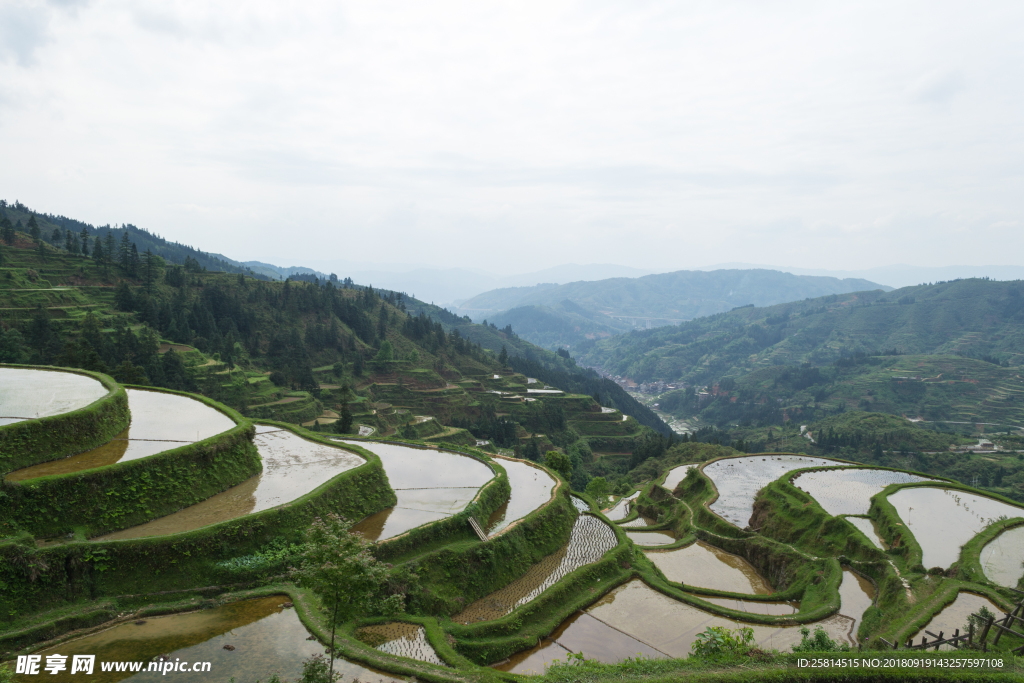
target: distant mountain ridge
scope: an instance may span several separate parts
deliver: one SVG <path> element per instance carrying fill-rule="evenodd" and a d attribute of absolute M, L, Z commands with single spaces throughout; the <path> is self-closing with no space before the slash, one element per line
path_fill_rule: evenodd
<path fill-rule="evenodd" d="M 549 284 L 493 290 L 468 300 L 456 309 L 457 313 L 470 315 L 476 320 L 486 319 L 501 326 L 509 324 L 524 338 L 544 346 L 574 345 L 586 339 L 601 338 L 633 329 L 671 325 L 749 305 L 764 306 L 822 296 L 872 290 L 890 291 L 889 287 L 861 279 L 795 275 L 778 271 L 754 269 L 750 270 L 681 271 L 632 278 L 614 278 L 592 282 L 576 282 L 560 285 Z"/>

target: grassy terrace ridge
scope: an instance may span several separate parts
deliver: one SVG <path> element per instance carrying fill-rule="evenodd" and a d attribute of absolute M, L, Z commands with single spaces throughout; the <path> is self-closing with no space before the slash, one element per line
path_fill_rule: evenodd
<path fill-rule="evenodd" d="M 262 471 L 262 462 L 252 442 L 254 430 L 251 422 L 232 409 L 205 397 L 149 387 L 132 387 L 185 396 L 202 402 L 231 418 L 236 423 L 233 428 L 202 440 L 166 450 L 150 456 L 72 473 L 45 476 L 18 482 L 3 481 L 0 487 L 7 503 L 0 513 L 0 523 L 14 534 L 27 533 L 37 537 L 51 539 L 70 534 L 85 538 L 122 529 L 152 520 L 204 500 L 244 481 Z"/>
<path fill-rule="evenodd" d="M 108 391 L 106 395 L 79 409 L 57 415 L 18 422 L 0 427 L 0 476 L 20 468 L 73 455 L 100 446 L 128 427 L 129 419 L 127 395 L 124 388 L 105 374 L 76 369 L 0 363 L 0 368 L 32 369 L 68 372 L 90 377 L 100 382 Z"/>

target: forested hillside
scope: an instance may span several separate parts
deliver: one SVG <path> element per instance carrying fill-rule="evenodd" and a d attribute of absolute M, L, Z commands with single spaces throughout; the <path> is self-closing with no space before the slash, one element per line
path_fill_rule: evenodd
<path fill-rule="evenodd" d="M 702 384 L 773 365 L 830 364 L 847 355 L 893 350 L 902 354 L 961 354 L 1017 364 L 1024 358 L 1024 283 L 973 279 L 904 288 L 890 292 L 873 291 L 829 296 L 760 308 L 749 307 L 649 331 L 637 331 L 611 339 L 581 344 L 576 351 L 580 361 L 641 382 L 657 379 Z"/>
<path fill-rule="evenodd" d="M 132 242 L 135 231 L 121 231 L 121 241 L 80 237 L 79 252 L 12 228 L 0 234 L 0 362 L 68 366 L 108 373 L 126 384 L 149 384 L 203 393 L 254 417 L 271 418 L 350 434 L 361 429 L 391 435 L 511 449 L 536 459 L 552 448 L 573 454 L 574 482 L 584 487 L 592 472 L 622 475 L 627 465 L 595 462 L 592 452 L 629 453 L 651 430 L 670 431 L 652 412 L 614 384 L 575 364 L 570 358 L 535 347 L 508 330 L 478 324 L 398 292 L 377 290 L 344 280 L 302 275 L 283 281 L 260 280 L 246 274 L 209 271 L 188 256 L 184 265 L 173 264 Z M 549 384 L 562 391 L 531 393 Z"/>

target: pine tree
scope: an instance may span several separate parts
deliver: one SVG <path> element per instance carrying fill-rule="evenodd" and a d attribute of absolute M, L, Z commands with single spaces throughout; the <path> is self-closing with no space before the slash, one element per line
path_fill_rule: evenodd
<path fill-rule="evenodd" d="M 122 236 L 118 252 L 118 263 L 122 270 L 127 273 L 130 271 L 132 244 L 128 236 L 126 229 Z"/>
<path fill-rule="evenodd" d="M 55 228 L 51 234 L 50 239 L 51 244 L 58 247 L 63 239 L 63 231 L 59 228 Z"/>
<path fill-rule="evenodd" d="M 89 249 L 88 245 L 89 239 L 89 235 L 87 230 L 84 226 L 80 234 L 81 244 L 81 251 L 82 255 L 87 256 L 89 255 Z"/>
<path fill-rule="evenodd" d="M 74 238 L 73 234 L 70 230 L 65 232 L 64 236 L 65 240 L 65 250 L 70 253 L 74 253 L 73 250 Z"/>
<path fill-rule="evenodd" d="M 15 232 L 14 227 L 10 220 L 5 216 L 0 219 L 0 238 L 9 245 L 13 244 L 15 240 Z"/>
<path fill-rule="evenodd" d="M 37 241 L 37 254 L 44 263 L 47 259 L 47 254 L 42 240 Z"/>
<path fill-rule="evenodd" d="M 105 260 L 105 256 L 103 247 L 103 243 L 98 237 L 95 241 L 93 248 L 93 259 L 98 265 L 102 265 Z"/>
<path fill-rule="evenodd" d="M 134 242 L 131 245 L 128 265 L 127 270 L 131 276 L 139 276 L 141 262 L 137 247 Z"/>
<path fill-rule="evenodd" d="M 36 221 L 35 216 L 30 216 L 27 225 L 31 237 L 36 240 L 40 240 L 40 229 Z"/>
<path fill-rule="evenodd" d="M 108 227 L 105 234 L 104 241 L 104 255 L 107 263 L 113 263 L 117 246 L 116 241 Z"/>
<path fill-rule="evenodd" d="M 508 367 L 507 366 L 509 358 L 507 350 L 504 344 L 498 357 L 498 360 L 502 368 Z"/>

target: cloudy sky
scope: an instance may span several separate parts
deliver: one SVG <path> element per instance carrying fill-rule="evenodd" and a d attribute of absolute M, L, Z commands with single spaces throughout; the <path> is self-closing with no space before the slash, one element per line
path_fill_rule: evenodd
<path fill-rule="evenodd" d="M 468 266 L 518 273 L 567 262 L 617 263 L 651 269 L 677 269 L 730 261 L 850 269 L 892 264 L 1024 264 L 1024 40 L 1024 2 L 905 2 L 447 2 L 29 2 L 2 0 L 0 12 L 0 197 L 98 224 L 130 222 L 176 240 L 238 259 L 297 265 L 327 258 Z"/>

